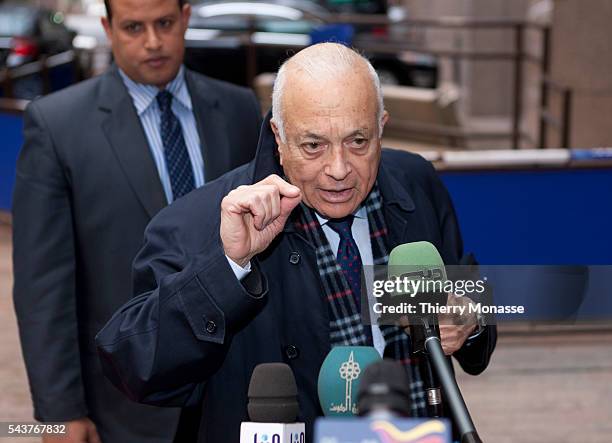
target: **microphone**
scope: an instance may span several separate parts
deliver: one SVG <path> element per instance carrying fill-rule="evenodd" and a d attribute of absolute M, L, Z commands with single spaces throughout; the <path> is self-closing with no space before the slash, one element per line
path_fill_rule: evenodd
<path fill-rule="evenodd" d="M 442 385 L 450 410 L 458 429 L 461 439 L 461 443 L 481 443 L 481 442 L 448 361 L 442 349 L 436 314 L 419 313 L 417 308 L 416 315 L 412 315 L 410 322 L 411 335 L 415 343 L 415 350 L 426 353 L 430 365 L 432 378 L 423 382 L 433 382 L 433 392 L 428 394 L 428 404 L 437 412 L 437 403 L 439 399 L 439 389 L 435 386 L 438 382 Z M 419 279 L 423 282 L 440 282 L 439 287 L 430 292 L 425 291 L 421 294 L 416 294 L 417 298 L 422 294 L 427 298 L 424 302 L 429 303 L 436 302 L 446 305 L 446 296 L 442 288 L 447 276 L 443 260 L 434 245 L 428 242 L 421 241 L 399 245 L 393 249 L 389 257 L 388 270 L 389 279 L 397 277 L 412 279 Z"/>
<path fill-rule="evenodd" d="M 389 419 L 397 417 L 409 417 L 411 413 L 410 387 L 408 374 L 401 364 L 391 359 L 385 359 L 367 366 L 362 378 L 357 397 L 357 403 L 358 415 L 372 419 Z"/>
<path fill-rule="evenodd" d="M 335 346 L 328 354 L 321 367 L 318 379 L 318 394 L 321 407 L 325 416 L 351 417 L 357 415 L 357 394 L 364 371 L 371 364 L 381 360 L 379 353 L 373 347 L 363 346 Z"/>
<path fill-rule="evenodd" d="M 321 404 L 326 416 L 315 421 L 314 443 L 351 443 L 360 442 L 379 443 L 402 442 L 427 443 L 451 443 L 451 427 L 448 420 L 407 419 L 410 413 L 410 387 L 406 372 L 400 364 L 392 360 L 381 360 L 377 351 L 370 347 L 334 347 L 325 360 L 321 369 L 319 379 L 319 392 Z M 349 389 L 348 377 L 343 378 L 349 370 L 355 376 Z M 345 408 L 346 402 L 357 403 L 356 407 Z M 343 408 L 326 408 L 331 404 Z M 330 397 L 324 398 L 326 392 Z"/>
<path fill-rule="evenodd" d="M 421 307 L 420 303 L 446 304 L 446 297 L 441 288 L 447 280 L 447 273 L 442 259 L 435 246 L 428 242 L 421 241 L 397 246 L 390 252 L 388 264 L 388 279 L 391 280 L 396 278 L 429 282 L 438 282 L 440 287 L 438 291 L 420 291 L 415 294 L 411 294 L 411 304 Z M 414 353 L 422 355 L 425 351 L 426 328 L 433 335 L 440 336 L 437 318 L 436 314 L 426 315 L 418 313 L 408 315 L 410 324 L 410 335 L 412 340 Z M 425 389 L 429 416 L 441 418 L 444 414 L 440 384 L 428 361 L 418 367 Z"/>
<path fill-rule="evenodd" d="M 305 443 L 305 425 L 296 421 L 299 410 L 298 401 L 298 392 L 295 378 L 291 369 L 286 363 L 264 363 L 256 366 L 252 374 L 248 390 L 248 399 L 247 410 L 251 422 L 245 422 L 241 423 L 240 438 L 240 443 Z"/>

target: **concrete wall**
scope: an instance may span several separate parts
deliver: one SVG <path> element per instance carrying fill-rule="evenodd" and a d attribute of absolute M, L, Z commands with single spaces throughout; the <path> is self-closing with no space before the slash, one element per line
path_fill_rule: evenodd
<path fill-rule="evenodd" d="M 503 61 L 478 61 L 468 60 L 459 63 L 459 73 L 453 76 L 460 82 L 464 96 L 463 108 L 469 116 L 506 116 L 510 114 L 513 94 L 512 89 L 512 63 Z M 405 4 L 413 17 L 461 16 L 477 18 L 524 18 L 528 7 L 533 0 L 405 0 Z M 432 46 L 475 51 L 496 51 L 511 52 L 514 47 L 513 32 L 496 30 L 450 30 L 448 31 L 432 31 L 427 34 L 428 44 Z"/>
<path fill-rule="evenodd" d="M 553 80 L 571 89 L 573 93 L 571 146 L 579 147 L 612 146 L 612 140 L 612 66 L 612 2 L 608 0 L 556 0 L 553 15 L 552 48 L 552 59 L 551 76 Z M 559 96 L 553 94 L 551 102 L 551 110 L 559 117 L 560 101 Z M 550 131 L 549 138 L 552 144 L 559 143 L 557 133 Z"/>

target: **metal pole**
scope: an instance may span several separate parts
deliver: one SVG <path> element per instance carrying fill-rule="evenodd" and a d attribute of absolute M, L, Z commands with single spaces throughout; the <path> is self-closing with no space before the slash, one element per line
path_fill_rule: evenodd
<path fill-rule="evenodd" d="M 518 24 L 514 26 L 515 32 L 515 41 L 514 64 L 514 76 L 513 87 L 514 93 L 513 112 L 512 135 L 512 149 L 519 149 L 521 139 L 520 132 L 522 109 L 523 77 L 522 65 L 523 57 L 523 44 L 524 24 Z"/>
<path fill-rule="evenodd" d="M 550 28 L 547 27 L 542 29 L 542 53 L 540 75 L 541 73 L 540 94 L 539 125 L 539 139 L 538 148 L 543 149 L 547 148 L 547 135 L 548 127 L 546 119 L 544 117 L 544 112 L 548 109 L 549 99 L 549 88 L 547 81 L 550 72 Z"/>
<path fill-rule="evenodd" d="M 572 92 L 570 89 L 566 89 L 563 93 L 563 109 L 562 124 L 561 147 L 568 149 L 570 148 L 571 138 L 571 118 L 572 96 Z"/>

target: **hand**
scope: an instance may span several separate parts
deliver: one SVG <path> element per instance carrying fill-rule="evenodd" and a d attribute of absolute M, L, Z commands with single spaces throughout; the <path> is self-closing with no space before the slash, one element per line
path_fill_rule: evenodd
<path fill-rule="evenodd" d="M 42 443 L 102 443 L 95 425 L 89 418 L 85 417 L 83 418 L 67 422 L 66 423 L 66 434 L 45 434 L 42 438 Z"/>
<path fill-rule="evenodd" d="M 447 304 L 449 306 L 465 306 L 466 309 L 463 315 L 459 314 L 441 314 L 438 316 L 440 332 L 441 343 L 443 350 L 446 355 L 451 355 L 460 349 L 468 338 L 476 328 L 478 321 L 475 313 L 469 313 L 468 307 L 471 301 L 466 297 L 458 297 L 450 293 Z"/>
<path fill-rule="evenodd" d="M 266 249 L 274 239 L 282 230 L 291 212 L 301 202 L 301 192 L 299 188 L 288 183 L 276 175 L 271 175 L 256 184 L 237 187 L 227 195 L 221 203 L 221 217 L 220 234 L 225 254 L 236 263 L 243 267 L 256 255 Z"/>

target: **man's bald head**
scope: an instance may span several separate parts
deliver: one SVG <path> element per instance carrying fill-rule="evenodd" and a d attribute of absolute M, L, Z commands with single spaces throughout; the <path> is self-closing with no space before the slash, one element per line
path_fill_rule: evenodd
<path fill-rule="evenodd" d="M 376 102 L 376 118 L 379 125 L 379 136 L 382 135 L 382 121 L 384 109 L 382 94 L 378 75 L 368 60 L 353 50 L 343 45 L 335 43 L 321 43 L 305 48 L 287 60 L 279 70 L 273 87 L 272 106 L 273 120 L 279 131 L 282 140 L 286 140 L 285 131 L 285 102 L 284 98 L 287 85 L 294 88 L 306 85 L 317 85 L 321 88 L 336 87 L 345 79 L 358 77 L 364 80 L 371 89 L 372 95 Z M 300 93 L 309 94 L 307 90 Z"/>

